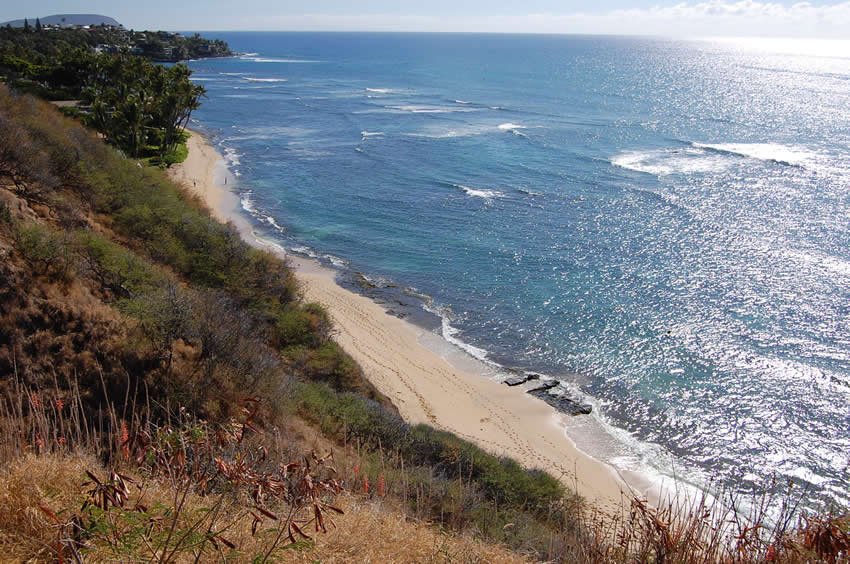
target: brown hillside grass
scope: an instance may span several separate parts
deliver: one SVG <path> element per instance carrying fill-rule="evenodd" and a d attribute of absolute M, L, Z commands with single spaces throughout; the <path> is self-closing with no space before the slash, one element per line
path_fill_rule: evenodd
<path fill-rule="evenodd" d="M 193 562 L 204 553 L 202 560 L 253 561 L 267 552 L 275 531 L 273 527 L 254 532 L 251 512 L 266 517 L 239 496 L 208 493 L 202 496 L 172 475 L 151 476 L 141 469 L 121 471 L 129 483 L 127 500 L 119 506 L 107 502 L 106 510 L 88 514 L 84 508 L 92 509 L 92 482 L 94 478 L 103 480 L 108 473 L 92 456 L 54 452 L 38 455 L 29 453 L 8 463 L 0 475 L 0 544 L 5 558 L 16 561 L 49 561 L 57 559 L 57 546 L 71 538 L 83 538 L 74 550 L 64 549 L 65 558 L 80 557 L 87 561 L 114 561 L 122 558 L 176 562 Z M 335 503 L 341 514 L 329 521 L 327 534 L 319 534 L 307 526 L 301 529 L 310 539 L 302 538 L 273 553 L 270 561 L 291 562 L 445 562 L 493 563 L 524 562 L 529 560 L 504 548 L 476 540 L 468 536 L 445 533 L 435 527 L 409 520 L 404 513 L 379 500 L 369 500 L 353 494 L 341 494 Z M 177 531 L 186 531 L 200 522 L 209 530 L 221 529 L 222 537 L 216 550 L 196 553 L 198 543 L 188 543 L 173 551 L 157 549 L 155 529 L 166 530 L 170 514 L 178 514 Z M 148 518 L 145 532 L 140 533 L 137 521 Z M 280 511 L 279 507 L 267 505 L 263 512 Z M 210 512 L 215 513 L 214 524 L 206 522 Z M 89 531 L 84 537 L 79 536 L 79 527 Z M 137 546 L 130 552 L 124 552 L 136 542 Z M 264 519 L 264 526 L 271 524 L 270 519 Z"/>

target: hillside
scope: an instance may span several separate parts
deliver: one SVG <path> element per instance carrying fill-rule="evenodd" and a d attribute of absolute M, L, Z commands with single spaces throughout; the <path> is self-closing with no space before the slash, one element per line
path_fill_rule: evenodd
<path fill-rule="evenodd" d="M 94 14 L 56 14 L 43 17 L 37 17 L 7 21 L 0 24 L 0 26 L 10 26 L 14 28 L 23 28 L 26 20 L 33 27 L 38 19 L 43 26 L 73 27 L 78 26 L 103 26 L 122 27 L 120 23 L 111 17 Z"/>
<path fill-rule="evenodd" d="M 850 547 L 847 519 L 807 519 L 794 528 L 787 506 L 776 514 L 790 516 L 780 529 L 734 519 L 718 529 L 713 507 L 701 507 L 681 523 L 635 499 L 627 516 L 597 514 L 561 481 L 427 425 L 409 425 L 335 340 L 332 323 L 322 306 L 304 302 L 298 280 L 284 261 L 247 245 L 232 226 L 215 222 L 199 200 L 157 170 L 125 157 L 92 132 L 46 103 L 0 86 L 0 512 L 0 548 L 13 560 L 302 561 L 520 561 L 524 559 L 570 562 L 842 561 Z M 762 511 L 784 500 L 761 500 Z"/>
<path fill-rule="evenodd" d="M 580 502 L 551 477 L 488 454 L 466 442 L 425 426 L 409 427 L 331 338 L 332 328 L 321 306 L 301 302 L 298 284 L 284 262 L 244 244 L 232 228 L 213 221 L 197 201 L 170 182 L 160 170 L 139 167 L 48 104 L 13 95 L 0 86 L 0 346 L 0 437 L 0 466 L 10 470 L 28 455 L 60 457 L 76 453 L 99 460 L 84 466 L 102 482 L 112 468 L 134 481 L 154 479 L 165 503 L 174 471 L 185 477 L 186 494 L 224 495 L 230 490 L 229 465 L 241 460 L 250 476 L 270 476 L 280 463 L 334 448 L 334 477 L 322 471 L 309 478 L 341 485 L 349 494 L 328 490 L 327 499 L 353 494 L 357 500 L 383 500 L 417 520 L 440 523 L 447 529 L 509 544 L 526 554 L 561 552 L 574 536 Z M 77 488 L 62 498 L 32 496 L 28 511 L 40 514 L 38 535 L 49 535 L 53 518 L 37 509 L 41 502 L 87 522 L 96 517 L 75 503 L 88 490 Z M 273 512 L 294 504 L 273 494 L 252 499 L 249 488 L 236 507 Z M 203 460 L 172 452 L 168 435 L 207 444 Z M 0 519 L 0 546 L 23 546 L 17 521 Z M 122 493 L 120 508 L 106 503 L 121 527 L 126 503 Z M 94 534 L 85 541 L 94 551 L 104 549 L 105 539 Z M 52 553 L 68 556 L 84 548 L 63 546 Z M 193 483 L 199 465 L 212 475 Z M 71 473 L 85 482 L 85 472 L 79 463 Z M 0 492 L 8 504 L 17 492 Z M 157 539 L 178 551 L 173 539 Z M 51 553 L 33 547 L 41 559 Z M 251 518 L 246 512 L 249 544 Z"/>

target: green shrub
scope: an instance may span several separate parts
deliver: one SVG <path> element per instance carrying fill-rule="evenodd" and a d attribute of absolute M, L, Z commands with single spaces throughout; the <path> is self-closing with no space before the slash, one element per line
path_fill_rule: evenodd
<path fill-rule="evenodd" d="M 123 247 L 110 241 L 99 235 L 89 231 L 78 231 L 74 236 L 77 250 L 84 262 L 103 287 L 122 297 L 129 297 L 152 291 L 164 282 L 165 276 L 149 263 L 135 254 Z"/>
<path fill-rule="evenodd" d="M 376 402 L 351 393 L 340 393 L 325 385 L 317 383 L 299 384 L 296 393 L 299 412 L 304 418 L 319 425 L 324 433 L 346 440 L 358 439 L 362 444 L 376 448 L 380 445 L 396 450 L 400 456 L 411 464 L 428 466 L 450 479 L 465 475 L 473 479 L 487 499 L 518 509 L 528 510 L 541 515 L 548 515 L 551 505 L 564 499 L 566 491 L 558 480 L 539 470 L 527 470 L 511 459 L 494 456 L 448 432 L 440 431 L 426 425 L 411 426 Z"/>
<path fill-rule="evenodd" d="M 48 227 L 33 223 L 26 223 L 16 228 L 15 239 L 16 247 L 37 273 L 65 278 L 69 273 L 71 262 L 68 244 L 64 236 Z"/>
<path fill-rule="evenodd" d="M 11 210 L 6 202 L 0 202 L 0 223 L 10 224 L 12 221 Z"/>
<path fill-rule="evenodd" d="M 184 162 L 188 156 L 188 147 L 185 140 L 176 145 L 162 157 L 158 156 L 154 156 L 149 159 L 149 163 L 154 166 L 158 166 L 162 168 L 167 168 L 175 164 L 178 164 Z"/>
<path fill-rule="evenodd" d="M 275 324 L 275 335 L 281 348 L 304 346 L 313 346 L 317 345 L 317 337 L 313 330 L 313 325 L 314 317 L 306 311 L 300 308 L 292 307 L 284 310 L 277 316 Z"/>

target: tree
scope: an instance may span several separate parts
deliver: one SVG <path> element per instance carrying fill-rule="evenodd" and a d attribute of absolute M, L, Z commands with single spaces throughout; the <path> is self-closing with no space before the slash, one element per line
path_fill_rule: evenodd
<path fill-rule="evenodd" d="M 155 67 L 147 61 L 138 57 L 123 55 L 115 57 L 103 55 L 97 59 L 87 79 L 87 85 L 83 92 L 83 97 L 91 106 L 89 120 L 91 125 L 103 133 L 109 142 L 115 145 L 133 157 L 141 156 L 147 141 L 147 129 L 151 127 L 151 113 L 153 102 L 158 93 L 151 83 L 151 77 L 156 74 L 161 67 Z"/>
<path fill-rule="evenodd" d="M 24 23 L 24 29 L 25 31 L 29 31 L 30 30 L 30 26 L 28 21 L 29 20 L 25 18 Z"/>
<path fill-rule="evenodd" d="M 200 98 L 205 95 L 205 90 L 202 86 L 192 83 L 190 79 L 191 72 L 188 67 L 182 64 L 178 64 L 166 69 L 160 78 L 164 81 L 160 90 L 162 94 L 158 101 L 157 110 L 154 114 L 154 125 L 159 128 L 162 133 L 160 148 L 160 157 L 163 158 L 174 149 L 181 139 L 192 112 L 200 107 Z"/>
<path fill-rule="evenodd" d="M 108 141 L 133 157 L 146 156 L 151 146 L 162 161 L 182 141 L 183 133 L 192 112 L 200 106 L 200 98 L 206 93 L 202 86 L 193 84 L 189 78 L 191 72 L 184 64 L 167 67 L 153 64 L 143 58 L 124 54 L 116 56 L 100 55 L 87 75 L 83 98 L 90 104 L 89 123 L 104 134 Z"/>
<path fill-rule="evenodd" d="M 40 22 L 40 18 L 37 17 L 36 21 L 35 28 L 36 31 L 40 31 L 42 30 L 42 26 Z"/>

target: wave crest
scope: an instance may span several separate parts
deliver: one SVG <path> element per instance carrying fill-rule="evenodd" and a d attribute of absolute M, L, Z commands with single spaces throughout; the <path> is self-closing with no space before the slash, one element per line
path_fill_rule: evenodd
<path fill-rule="evenodd" d="M 806 148 L 772 143 L 731 143 L 707 144 L 694 142 L 683 148 L 670 148 L 645 151 L 628 151 L 611 158 L 611 164 L 626 169 L 658 176 L 677 174 L 707 173 L 720 172 L 734 165 L 737 159 L 747 159 L 780 165 L 804 168 L 816 164 L 819 159 L 818 154 Z"/>
<path fill-rule="evenodd" d="M 694 148 L 744 157 L 791 166 L 803 166 L 817 159 L 817 154 L 803 147 L 789 146 L 772 143 L 727 143 L 713 144 L 691 143 Z"/>
<path fill-rule="evenodd" d="M 504 193 L 497 190 L 476 188 L 460 184 L 451 183 L 451 186 L 461 190 L 469 196 L 480 198 L 488 200 L 492 199 L 505 197 Z"/>

